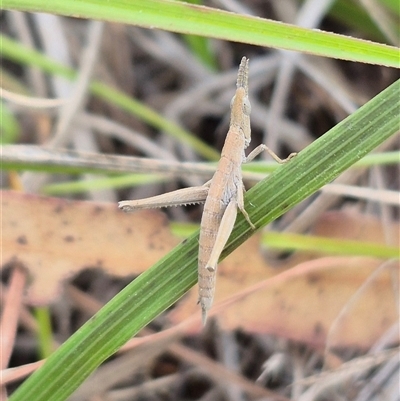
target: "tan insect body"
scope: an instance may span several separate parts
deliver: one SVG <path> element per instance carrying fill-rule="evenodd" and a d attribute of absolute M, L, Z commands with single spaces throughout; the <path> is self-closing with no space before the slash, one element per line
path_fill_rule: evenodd
<path fill-rule="evenodd" d="M 199 300 L 202 310 L 202 320 L 205 325 L 208 311 L 213 303 L 217 265 L 220 256 L 232 231 L 236 219 L 238 207 L 253 230 L 255 228 L 244 208 L 244 187 L 242 179 L 241 165 L 251 160 L 264 150 L 268 151 L 277 162 L 281 163 L 291 158 L 294 154 L 290 155 L 287 159 L 282 160 L 264 145 L 260 145 L 251 152 L 247 158 L 244 153 L 251 140 L 250 117 L 251 108 L 248 96 L 248 59 L 243 56 L 239 68 L 236 92 L 231 103 L 231 116 L 229 129 L 217 168 L 211 180 L 202 186 L 187 188 L 142 200 L 126 201 L 119 202 L 119 207 L 127 212 L 142 208 L 161 207 L 205 202 L 200 231 L 198 265 Z"/>

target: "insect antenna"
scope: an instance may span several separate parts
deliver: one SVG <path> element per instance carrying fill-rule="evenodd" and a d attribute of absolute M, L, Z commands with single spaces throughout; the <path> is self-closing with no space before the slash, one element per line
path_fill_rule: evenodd
<path fill-rule="evenodd" d="M 239 88 L 241 87 L 245 89 L 246 93 L 247 96 L 248 92 L 248 77 L 249 61 L 250 60 L 245 57 L 243 57 L 239 66 L 237 82 L 236 86 Z"/>

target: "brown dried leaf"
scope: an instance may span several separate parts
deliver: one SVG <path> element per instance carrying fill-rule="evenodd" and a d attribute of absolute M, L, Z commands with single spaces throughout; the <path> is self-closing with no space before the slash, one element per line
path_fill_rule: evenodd
<path fill-rule="evenodd" d="M 400 266 L 397 260 L 390 264 L 391 269 L 385 269 L 370 284 L 364 284 L 384 261 L 365 257 L 332 257 L 320 258 L 309 253 L 298 253 L 287 262 L 279 267 L 269 266 L 261 255 L 258 237 L 254 236 L 225 259 L 218 267 L 216 298 L 210 314 L 216 313 L 221 324 L 226 330 L 244 326 L 247 330 L 263 333 L 268 333 L 316 345 L 325 344 L 329 330 L 333 329 L 333 324 L 341 312 L 345 311 L 331 335 L 331 346 L 348 346 L 369 347 L 387 330 L 398 321 L 397 303 L 393 278 L 398 278 Z M 382 242 L 382 229 L 377 219 L 359 214 L 335 212 L 321 218 L 321 222 L 317 223 L 318 233 L 327 236 L 340 236 L 340 232 L 346 233 L 345 238 L 371 241 Z M 196 306 L 197 295 L 192 292 L 185 302 L 178 305 L 171 315 L 171 319 L 177 323 L 198 312 Z M 398 226 L 393 226 L 393 232 L 398 233 Z M 362 285 L 366 286 L 358 294 L 357 291 Z"/>
<path fill-rule="evenodd" d="M 324 344 L 333 323 L 343 309 L 348 308 L 332 334 L 332 345 L 368 347 L 398 320 L 396 300 L 393 289 L 393 271 L 384 270 L 356 296 L 358 290 L 382 262 L 371 258 L 320 258 L 309 253 L 298 253 L 283 265 L 276 267 L 268 266 L 260 250 L 259 236 L 255 235 L 234 252 L 219 265 L 215 303 L 210 314 L 216 313 L 223 327 L 227 330 L 241 326 L 250 331 L 273 334 L 316 345 Z M 166 254 L 178 241 L 171 233 L 163 213 L 155 210 L 142 211 L 127 215 L 118 210 L 116 205 L 64 200 L 5 191 L 2 195 L 3 264 L 17 259 L 28 268 L 33 279 L 28 297 L 31 303 L 48 303 L 56 296 L 62 280 L 87 267 L 101 267 L 113 275 L 126 276 L 142 272 Z M 334 212 L 321 217 L 316 230 L 320 235 L 381 242 L 383 237 L 379 222 L 375 219 L 354 213 Z M 170 313 L 172 321 L 177 323 L 200 312 L 197 303 L 197 288 Z M 398 263 L 392 266 L 397 274 L 400 268 Z"/>
<path fill-rule="evenodd" d="M 2 267 L 10 262 L 18 260 L 28 269 L 32 279 L 28 294 L 28 302 L 35 304 L 43 304 L 48 303 L 57 296 L 62 280 L 75 274 L 85 268 L 100 268 L 112 275 L 120 276 L 137 275 L 153 264 L 167 253 L 179 240 L 171 234 L 166 217 L 162 213 L 152 210 L 148 210 L 128 215 L 120 211 L 115 204 L 65 200 L 57 198 L 44 197 L 9 191 L 1 191 L 2 215 Z"/>
<path fill-rule="evenodd" d="M 313 230 L 313 234 L 319 236 L 368 242 L 379 244 L 386 244 L 394 246 L 399 245 L 399 236 L 400 232 L 398 224 L 383 225 L 382 221 L 371 215 L 364 215 L 351 208 L 343 211 L 331 211 L 323 214 L 316 223 Z M 389 244 L 386 242 L 390 240 Z"/>

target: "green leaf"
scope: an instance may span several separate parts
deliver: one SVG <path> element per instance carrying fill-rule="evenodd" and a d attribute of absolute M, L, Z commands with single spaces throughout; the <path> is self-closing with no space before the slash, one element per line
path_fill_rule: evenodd
<path fill-rule="evenodd" d="M 288 250 L 305 250 L 325 254 L 363 256 L 378 258 L 393 259 L 400 259 L 400 249 L 397 247 L 361 241 L 347 240 L 342 240 L 334 238 L 328 238 L 309 235 L 304 235 L 289 233 L 270 232 L 263 235 L 262 240 L 262 244 L 271 248 L 278 248 Z"/>
<path fill-rule="evenodd" d="M 66 399 L 100 364 L 114 353 L 129 339 L 177 300 L 197 282 L 198 231 L 188 239 L 173 249 L 170 253 L 128 285 L 48 358 L 45 364 L 20 386 L 11 397 L 9 401 L 61 401 Z M 248 192 L 246 199 L 246 208 L 253 223 L 258 227 L 264 226 L 332 180 L 380 144 L 398 132 L 400 117 L 398 110 L 400 106 L 400 81 L 397 81 L 369 102 L 302 151 L 288 163 L 282 166 Z M 222 258 L 225 257 L 254 233 L 240 213 Z"/>
<path fill-rule="evenodd" d="M 377 40 L 385 42 L 385 37 L 377 27 L 363 7 L 357 2 L 346 0 L 336 0 L 333 4 L 329 12 L 329 15 L 335 18 L 358 32 L 362 32 L 367 34 L 371 37 Z"/>
<path fill-rule="evenodd" d="M 69 194 L 85 192 L 89 190 L 98 190 L 108 188 L 115 188 L 133 187 L 141 185 L 147 185 L 153 183 L 165 182 L 167 178 L 161 175 L 147 174 L 131 174 L 117 177 L 108 177 L 97 179 L 93 179 L 81 181 L 76 181 L 48 184 L 44 186 L 41 192 L 48 195 L 54 195 Z"/>
<path fill-rule="evenodd" d="M 4 102 L 0 102 L 0 144 L 2 145 L 16 142 L 17 138 L 18 138 L 20 129 L 19 124 L 13 114 L 9 111 L 7 106 Z"/>
<path fill-rule="evenodd" d="M 212 8 L 190 4 L 184 2 L 165 0 L 115 0 L 107 2 L 100 0 L 55 0 L 51 1 L 43 0 L 2 0 L 2 8 L 34 12 L 38 11 L 74 17 L 87 18 L 124 23 L 149 28 L 156 28 L 179 33 L 196 35 L 256 45 L 310 53 L 316 55 L 395 67 L 399 68 L 399 56 L 397 48 L 341 35 L 315 30 L 307 29 L 275 21 L 244 15 L 240 15 Z"/>
<path fill-rule="evenodd" d="M 217 62 L 215 57 L 211 49 L 210 44 L 210 40 L 205 37 L 194 35 L 183 35 L 183 37 L 186 42 L 198 59 L 202 61 L 209 69 L 213 71 L 217 71 Z M 200 0 L 174 0 L 177 1 L 185 1 L 186 3 L 193 4 L 201 5 L 202 4 Z"/>
<path fill-rule="evenodd" d="M 52 353 L 53 349 L 53 340 L 50 314 L 49 307 L 37 307 L 33 310 L 37 321 L 38 329 L 37 335 L 37 339 L 39 346 L 39 354 L 42 359 L 47 358 Z"/>

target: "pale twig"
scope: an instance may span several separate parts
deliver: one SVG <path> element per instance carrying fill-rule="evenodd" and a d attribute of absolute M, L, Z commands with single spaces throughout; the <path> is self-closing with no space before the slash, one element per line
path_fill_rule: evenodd
<path fill-rule="evenodd" d="M 54 99 L 33 97 L 20 94 L 9 91 L 3 88 L 0 88 L 0 97 L 19 106 L 23 106 L 29 108 L 36 108 L 40 109 L 47 108 L 58 108 L 66 104 L 67 99 Z"/>

